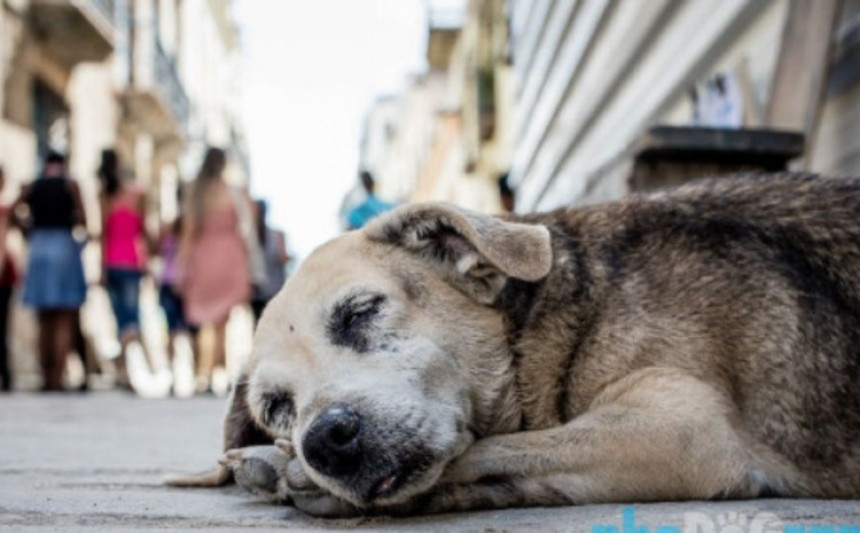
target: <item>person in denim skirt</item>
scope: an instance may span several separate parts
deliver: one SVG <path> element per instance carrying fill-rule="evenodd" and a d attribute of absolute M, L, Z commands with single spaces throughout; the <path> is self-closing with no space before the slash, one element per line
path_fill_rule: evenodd
<path fill-rule="evenodd" d="M 23 303 L 37 311 L 39 320 L 39 353 L 45 391 L 62 391 L 66 357 L 72 346 L 76 313 L 85 300 L 87 289 L 81 257 L 82 243 L 74 238 L 73 228 L 87 225 L 78 185 L 67 175 L 64 156 L 58 153 L 50 153 L 46 158 L 41 176 L 24 189 L 13 210 L 16 214 L 25 205 L 30 214 L 24 226 L 29 227 L 29 259 L 24 279 Z"/>

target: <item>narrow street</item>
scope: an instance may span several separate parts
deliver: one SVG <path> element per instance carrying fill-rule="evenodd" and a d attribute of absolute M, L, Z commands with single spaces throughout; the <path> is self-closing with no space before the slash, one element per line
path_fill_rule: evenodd
<path fill-rule="evenodd" d="M 20 394 L 0 399 L 0 531 L 134 531 L 161 529 L 173 531 L 274 531 L 320 529 L 330 530 L 358 526 L 363 530 L 462 531 L 591 531 L 594 526 L 613 526 L 624 533 L 624 506 L 609 505 L 471 513 L 397 520 L 384 518 L 341 521 L 316 521 L 288 507 L 280 507 L 253 500 L 235 487 L 215 490 L 185 490 L 165 488 L 160 481 L 166 472 L 202 470 L 211 465 L 218 452 L 223 400 L 200 397 L 187 400 L 142 400 L 118 393 L 99 393 L 86 396 L 43 396 Z M 732 502 L 640 505 L 635 507 L 635 526 L 647 526 L 650 533 L 662 526 L 675 526 L 680 531 L 715 533 L 741 531 L 753 533 L 778 532 L 787 524 L 837 526 L 860 524 L 860 505 L 856 502 L 825 502 L 778 500 Z M 759 513 L 767 511 L 775 514 L 771 517 Z"/>

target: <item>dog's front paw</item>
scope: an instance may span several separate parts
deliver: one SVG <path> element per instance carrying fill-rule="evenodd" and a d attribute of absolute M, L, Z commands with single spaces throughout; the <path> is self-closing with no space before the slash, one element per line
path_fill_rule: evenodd
<path fill-rule="evenodd" d="M 235 479 L 238 485 L 250 492 L 271 501 L 290 504 L 313 516 L 330 518 L 356 516 L 361 514 L 359 509 L 345 501 L 332 495 L 316 485 L 306 473 L 301 463 L 296 457 L 291 442 L 284 440 L 277 440 L 274 446 L 255 446 L 230 450 L 221 458 L 221 464 L 232 470 Z"/>
<path fill-rule="evenodd" d="M 237 484 L 247 491 L 271 501 L 290 502 L 289 493 L 284 483 L 291 458 L 278 448 L 274 446 L 252 446 L 243 448 L 228 450 L 221 459 L 220 463 L 232 471 Z"/>
<path fill-rule="evenodd" d="M 318 487 L 309 477 L 300 461 L 296 458 L 291 442 L 284 440 L 278 440 L 275 444 L 283 454 L 291 458 L 284 472 L 283 484 L 295 507 L 304 512 L 313 516 L 325 518 L 341 518 L 355 516 L 361 514 L 358 508 Z"/>

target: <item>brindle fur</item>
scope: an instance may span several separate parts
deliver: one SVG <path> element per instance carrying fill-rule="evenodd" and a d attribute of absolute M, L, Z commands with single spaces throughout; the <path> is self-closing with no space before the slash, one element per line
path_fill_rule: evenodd
<path fill-rule="evenodd" d="M 767 494 L 791 497 L 860 498 L 860 181 L 785 174 L 711 179 L 670 191 L 631 197 L 614 203 L 497 220 L 438 205 L 406 206 L 378 220 L 365 230 L 333 241 L 312 256 L 265 314 L 249 370 L 251 415 L 259 422 L 266 390 L 287 386 L 297 395 L 296 423 L 266 431 L 299 442 L 308 421 L 331 401 L 363 401 L 369 411 L 397 403 L 400 394 L 347 385 L 340 395 L 337 376 L 319 369 L 333 367 L 361 382 L 361 368 L 384 361 L 383 388 L 416 376 L 401 360 L 428 338 L 440 347 L 433 361 L 453 361 L 453 372 L 438 364 L 416 370 L 428 389 L 413 394 L 428 406 L 416 411 L 441 425 L 455 415 L 439 414 L 452 403 L 461 406 L 453 436 L 443 431 L 419 436 L 428 447 L 444 441 L 450 453 L 429 457 L 439 465 L 388 498 L 365 500 L 338 481 L 321 477 L 307 467 L 300 448 L 281 443 L 281 460 L 304 478 L 290 486 L 290 475 L 272 491 L 317 515 L 336 515 L 363 512 L 419 512 L 596 502 L 755 497 Z M 364 332 L 372 340 L 361 350 L 330 349 L 324 330 L 306 321 L 291 334 L 284 332 L 321 301 L 338 298 L 338 286 L 382 288 L 399 322 L 385 314 Z M 374 444 L 389 448 L 412 439 L 408 428 Z"/>

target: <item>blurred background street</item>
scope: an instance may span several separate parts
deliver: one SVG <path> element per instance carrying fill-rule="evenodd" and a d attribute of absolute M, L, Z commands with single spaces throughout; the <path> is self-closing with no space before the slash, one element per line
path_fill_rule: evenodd
<path fill-rule="evenodd" d="M 319 244 L 402 202 L 438 200 L 489 213 L 524 212 L 597 202 L 724 172 L 793 169 L 848 176 L 860 170 L 860 1 L 765 0 L 627 2 L 598 0 L 355 0 L 260 2 L 220 0 L 3 0 L 0 15 L 0 162 L 3 277 L 0 281 L 0 337 L 8 339 L 0 371 L 3 386 L 17 390 L 125 387 L 147 397 L 227 392 L 230 378 L 249 353 L 254 320 L 291 270 Z"/>

